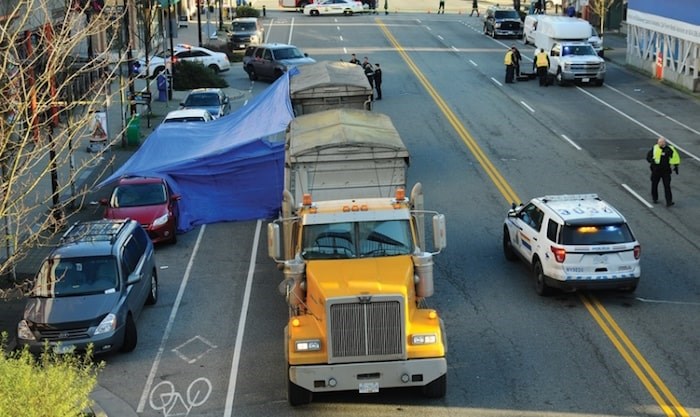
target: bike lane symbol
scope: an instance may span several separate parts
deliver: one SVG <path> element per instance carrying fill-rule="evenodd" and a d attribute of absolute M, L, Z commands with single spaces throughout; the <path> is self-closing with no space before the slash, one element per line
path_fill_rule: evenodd
<path fill-rule="evenodd" d="M 207 378 L 201 377 L 191 382 L 186 391 L 186 398 L 183 398 L 182 394 L 177 392 L 173 383 L 169 381 L 163 381 L 156 385 L 151 392 L 149 402 L 152 408 L 157 411 L 162 411 L 164 417 L 173 417 L 188 416 L 193 408 L 200 406 L 206 402 L 210 395 L 212 390 L 211 382 Z"/>

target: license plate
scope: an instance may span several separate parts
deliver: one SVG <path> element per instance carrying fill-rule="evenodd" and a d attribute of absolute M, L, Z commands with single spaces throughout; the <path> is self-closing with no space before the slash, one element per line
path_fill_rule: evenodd
<path fill-rule="evenodd" d="M 244 48 L 247 46 L 244 44 L 240 44 L 239 46 L 240 48 Z"/>
<path fill-rule="evenodd" d="M 379 391 L 379 383 L 377 382 L 363 382 L 359 384 L 359 393 L 378 393 Z"/>
<path fill-rule="evenodd" d="M 590 81 L 590 78 L 582 78 L 582 82 L 586 83 Z"/>
<path fill-rule="evenodd" d="M 75 346 L 73 345 L 66 345 L 60 344 L 62 345 L 55 345 L 53 349 L 54 353 L 59 354 L 65 354 L 73 352 L 75 350 Z"/>

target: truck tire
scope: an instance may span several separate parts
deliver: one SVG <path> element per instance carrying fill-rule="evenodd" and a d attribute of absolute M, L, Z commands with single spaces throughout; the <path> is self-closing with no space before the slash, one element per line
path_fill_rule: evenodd
<path fill-rule="evenodd" d="M 288 400 L 290 405 L 294 406 L 307 404 L 311 402 L 312 398 L 312 392 L 305 389 L 295 384 L 290 380 L 288 380 Z"/>
<path fill-rule="evenodd" d="M 517 255 L 514 250 L 512 246 L 512 242 L 510 238 L 508 230 L 506 226 L 504 226 L 503 237 L 503 249 L 504 255 L 507 260 L 512 262 L 517 260 Z"/>
<path fill-rule="evenodd" d="M 545 277 L 541 263 L 540 259 L 535 259 L 533 267 L 533 272 L 535 284 L 535 289 L 537 294 L 541 296 L 548 296 L 552 294 L 552 288 L 547 285 L 546 282 Z"/>
<path fill-rule="evenodd" d="M 446 393 L 446 385 L 447 381 L 446 379 L 447 375 L 445 374 L 430 383 L 422 388 L 423 396 L 430 398 L 441 398 L 445 397 Z"/>

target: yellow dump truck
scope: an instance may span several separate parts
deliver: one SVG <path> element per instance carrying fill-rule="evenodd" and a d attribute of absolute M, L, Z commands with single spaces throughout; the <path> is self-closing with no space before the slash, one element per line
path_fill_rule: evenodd
<path fill-rule="evenodd" d="M 445 215 L 422 209 L 423 195 L 420 183 L 413 187 L 410 200 L 405 193 L 405 184 L 396 183 L 396 173 L 377 168 L 374 181 L 367 183 L 368 173 L 378 166 L 365 156 L 373 148 L 386 157 L 393 152 L 397 170 L 406 170 L 407 153 L 396 131 L 386 136 L 389 142 L 381 147 L 382 135 L 370 134 L 371 126 L 394 127 L 385 115 L 359 110 L 340 109 L 339 123 L 332 128 L 319 129 L 316 138 L 304 134 L 304 124 L 329 116 L 323 112 L 299 117 L 292 121 L 287 132 L 286 185 L 293 183 L 291 177 L 302 171 L 309 180 L 299 201 L 288 188 L 284 192 L 281 217 L 268 225 L 268 254 L 280 265 L 285 275 L 280 287 L 289 307 L 289 320 L 285 328 L 286 354 L 288 369 L 288 401 L 293 405 L 309 403 L 314 392 L 349 391 L 373 394 L 384 388 L 420 387 L 427 397 L 443 397 L 446 392 L 446 338 L 442 321 L 437 311 L 428 307 L 426 299 L 434 294 L 433 257 L 446 247 Z M 335 195 L 330 188 L 317 189 L 314 183 L 322 181 L 329 163 L 335 172 L 345 165 L 345 182 L 336 182 Z M 355 127 L 351 140 L 337 140 L 351 126 Z M 295 170 L 299 155 L 292 155 L 303 150 L 304 169 Z M 361 191 L 352 186 L 355 175 L 367 189 Z M 318 172 L 312 167 L 311 152 L 316 152 Z M 429 249 L 424 237 L 433 234 Z M 390 184 L 391 195 L 387 195 L 383 184 Z M 314 200 L 315 190 L 326 197 Z"/>

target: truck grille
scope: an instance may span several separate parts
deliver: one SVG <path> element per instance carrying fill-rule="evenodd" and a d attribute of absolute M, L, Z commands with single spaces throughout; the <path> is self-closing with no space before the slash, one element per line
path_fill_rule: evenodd
<path fill-rule="evenodd" d="M 378 300 L 374 297 L 370 302 L 364 303 L 356 302 L 331 304 L 329 317 L 330 335 L 329 343 L 330 363 L 352 362 L 359 360 L 382 360 L 401 359 L 405 357 L 403 322 L 403 307 L 401 299 L 388 300 L 384 299 Z"/>
<path fill-rule="evenodd" d="M 575 64 L 570 64 L 570 68 L 573 73 L 578 74 L 582 73 L 589 74 L 595 76 L 599 72 L 600 68 L 600 63 L 577 63 Z"/>
<path fill-rule="evenodd" d="M 500 23 L 500 30 L 517 31 L 521 30 L 521 24 L 518 22 L 509 21 L 505 21 Z"/>

